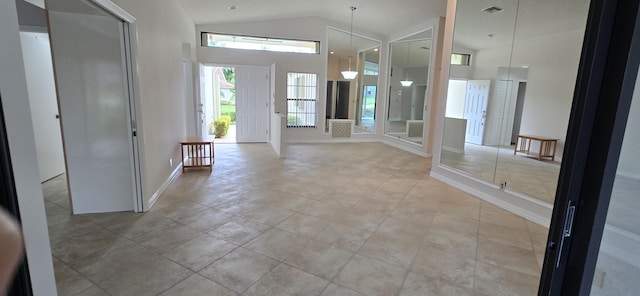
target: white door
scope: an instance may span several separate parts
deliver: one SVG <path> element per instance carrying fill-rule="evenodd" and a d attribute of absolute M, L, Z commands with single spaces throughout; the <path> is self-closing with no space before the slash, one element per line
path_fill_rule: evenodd
<path fill-rule="evenodd" d="M 236 142 L 267 142 L 269 134 L 269 67 L 235 67 L 235 74 L 236 100 Z"/>
<path fill-rule="evenodd" d="M 467 121 L 466 136 L 466 142 L 481 145 L 483 144 L 483 138 L 485 126 L 485 122 L 488 99 L 491 80 L 469 80 L 467 83 L 467 87 L 465 99 L 464 117 Z"/>
<path fill-rule="evenodd" d="M 65 167 L 58 108 L 48 33 L 20 32 L 29 97 L 29 101 L 33 125 L 41 183 L 65 172 Z"/>
<path fill-rule="evenodd" d="M 134 141 L 138 141 L 134 131 L 133 118 L 136 107 L 131 103 L 129 76 L 131 68 L 127 66 L 128 49 L 125 45 L 128 25 L 111 14 L 82 0 L 53 0 L 48 2 L 50 34 L 61 119 L 72 205 L 74 214 L 139 210 L 141 199 L 136 185 L 139 178 Z"/>
<path fill-rule="evenodd" d="M 205 105 L 207 96 L 211 97 L 212 95 L 211 85 L 212 77 L 210 67 L 206 67 L 204 64 L 199 64 L 199 70 L 200 94 L 196 100 L 196 121 L 197 131 L 198 135 L 208 135 L 208 124 L 206 114 L 206 109 Z"/>

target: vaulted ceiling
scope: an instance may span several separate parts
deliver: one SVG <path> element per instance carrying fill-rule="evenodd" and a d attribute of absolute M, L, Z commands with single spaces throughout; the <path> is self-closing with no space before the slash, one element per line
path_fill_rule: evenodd
<path fill-rule="evenodd" d="M 423 22 L 428 21 L 436 17 L 445 15 L 446 5 L 446 0 L 309 0 L 179 0 L 187 12 L 197 25 L 223 23 L 303 17 L 319 17 L 349 26 L 351 14 L 350 7 L 354 5 L 357 9 L 354 14 L 354 32 L 358 29 L 380 34 L 386 36 Z M 228 9 L 235 5 L 236 9 Z"/>

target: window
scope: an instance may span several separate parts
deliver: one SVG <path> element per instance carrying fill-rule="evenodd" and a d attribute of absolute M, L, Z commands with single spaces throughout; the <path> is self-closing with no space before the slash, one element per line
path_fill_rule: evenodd
<path fill-rule="evenodd" d="M 207 47 L 228 48 L 235 49 L 256 50 L 276 52 L 302 53 L 309 54 L 319 54 L 320 50 L 320 41 L 311 41 L 284 39 L 280 39 L 254 36 L 230 35 L 202 32 L 201 35 L 201 45 Z"/>
<path fill-rule="evenodd" d="M 370 75 L 375 76 L 379 75 L 379 64 L 374 62 L 368 61 L 365 60 L 364 63 L 364 72 L 363 70 L 364 75 Z"/>
<path fill-rule="evenodd" d="M 470 54 L 463 54 L 453 53 L 451 56 L 451 64 L 454 65 L 458 65 L 469 66 L 470 64 Z"/>
<path fill-rule="evenodd" d="M 302 128 L 316 128 L 316 111 L 318 91 L 316 74 L 302 73 L 288 73 L 287 86 L 287 127 Z"/>

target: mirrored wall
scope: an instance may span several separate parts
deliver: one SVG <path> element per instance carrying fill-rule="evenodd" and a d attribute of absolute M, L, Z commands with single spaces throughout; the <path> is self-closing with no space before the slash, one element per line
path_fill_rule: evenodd
<path fill-rule="evenodd" d="M 354 125 L 354 133 L 375 133 L 376 128 L 375 119 L 377 104 L 379 69 L 379 57 L 380 41 L 354 34 L 352 40 L 350 33 L 333 28 L 328 28 L 328 45 L 329 49 L 327 73 L 327 97 L 325 131 L 329 133 L 330 121 L 352 121 Z M 358 73 L 354 79 L 346 79 L 341 72 L 350 69 Z"/>
<path fill-rule="evenodd" d="M 441 164 L 518 194 L 532 197 L 549 205 L 553 204 L 569 117 L 588 9 L 590 1 L 580 0 L 553 1 L 549 0 L 534 1 L 516 0 L 457 0 L 453 49 L 440 160 Z"/>
<path fill-rule="evenodd" d="M 413 143 L 422 145 L 423 139 L 423 132 L 426 118 L 424 113 L 427 95 L 429 67 L 431 52 L 432 30 L 430 29 L 390 43 L 390 67 L 388 80 L 389 88 L 389 94 L 387 102 L 387 111 L 384 131 L 385 135 L 399 138 Z"/>

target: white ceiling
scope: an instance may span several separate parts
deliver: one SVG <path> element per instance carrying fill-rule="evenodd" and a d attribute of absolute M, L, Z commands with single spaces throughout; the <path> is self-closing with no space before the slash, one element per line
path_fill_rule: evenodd
<path fill-rule="evenodd" d="M 358 7 L 354 13 L 354 31 L 360 28 L 366 31 L 376 33 L 387 36 L 404 29 L 440 16 L 445 16 L 446 0 L 308 0 L 180 0 L 184 8 L 197 25 L 262 20 L 267 20 L 300 17 L 320 17 L 347 26 L 349 25 L 351 16 L 350 6 Z M 237 10 L 231 10 L 227 8 L 236 4 Z"/>

